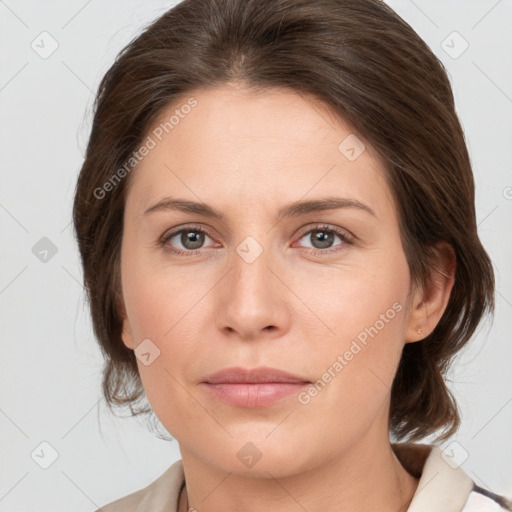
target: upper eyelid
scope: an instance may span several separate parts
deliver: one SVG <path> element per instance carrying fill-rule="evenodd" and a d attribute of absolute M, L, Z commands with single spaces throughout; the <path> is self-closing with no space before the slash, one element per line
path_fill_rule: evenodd
<path fill-rule="evenodd" d="M 204 233 L 211 238 L 211 236 L 209 232 L 210 228 L 205 229 L 205 228 L 198 225 L 192 225 L 186 225 L 182 227 L 178 227 L 177 229 L 172 229 L 168 230 L 162 235 L 161 239 L 168 239 L 173 237 L 185 231 L 193 231 L 195 230 Z"/>
<path fill-rule="evenodd" d="M 320 231 L 323 229 L 334 232 L 341 232 L 342 234 L 346 234 L 347 237 L 351 237 L 355 238 L 355 236 L 349 231 L 345 228 L 338 226 L 332 226 L 326 223 L 320 223 L 313 226 L 307 226 L 299 231 L 301 238 L 305 234 L 311 231 Z"/>

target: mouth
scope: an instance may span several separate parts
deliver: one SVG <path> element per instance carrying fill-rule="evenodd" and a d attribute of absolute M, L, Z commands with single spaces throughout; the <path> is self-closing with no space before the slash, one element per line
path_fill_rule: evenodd
<path fill-rule="evenodd" d="M 214 396 L 222 401 L 238 407 L 263 407 L 271 405 L 275 402 L 291 396 L 299 392 L 312 382 L 306 379 L 278 369 L 263 367 L 252 369 L 247 369 L 239 367 L 223 369 L 207 377 L 201 384 Z"/>

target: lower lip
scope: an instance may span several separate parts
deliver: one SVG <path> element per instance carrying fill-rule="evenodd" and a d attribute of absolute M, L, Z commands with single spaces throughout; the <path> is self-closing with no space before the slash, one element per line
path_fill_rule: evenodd
<path fill-rule="evenodd" d="M 254 383 L 250 384 L 242 383 L 220 383 L 218 384 L 204 383 L 208 390 L 221 400 L 235 406 L 242 407 L 264 407 L 284 398 L 297 393 L 307 386 L 309 383 Z"/>

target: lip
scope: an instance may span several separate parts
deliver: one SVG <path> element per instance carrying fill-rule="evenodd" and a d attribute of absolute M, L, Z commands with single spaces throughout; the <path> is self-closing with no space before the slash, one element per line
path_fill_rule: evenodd
<path fill-rule="evenodd" d="M 259 367 L 251 369 L 240 367 L 232 367 L 221 370 L 210 375 L 204 379 L 204 382 L 212 384 L 222 384 L 226 383 L 230 384 L 239 383 L 308 383 L 308 380 L 285 371 L 269 367 Z"/>
<path fill-rule="evenodd" d="M 215 396 L 219 399 L 232 405 L 240 407 L 264 407 L 297 393 L 311 382 L 310 381 L 282 370 L 266 367 L 260 367 L 252 369 L 237 367 L 224 369 L 209 376 L 201 383 Z"/>

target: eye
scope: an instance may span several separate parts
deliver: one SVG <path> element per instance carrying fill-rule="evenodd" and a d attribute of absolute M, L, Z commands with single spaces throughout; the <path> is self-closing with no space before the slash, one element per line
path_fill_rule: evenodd
<path fill-rule="evenodd" d="M 312 253 L 321 255 L 326 253 L 330 253 L 334 251 L 342 250 L 346 244 L 353 244 L 353 237 L 347 232 L 339 228 L 332 227 L 325 225 L 318 226 L 303 233 L 300 240 L 305 239 L 311 243 Z M 333 245 L 337 237 L 342 242 L 334 246 Z"/>
<path fill-rule="evenodd" d="M 206 231 L 200 228 L 192 226 L 188 226 L 177 231 L 174 231 L 168 234 L 164 234 L 160 242 L 161 245 L 165 247 L 171 252 L 186 255 L 192 255 L 199 252 L 207 238 L 211 240 Z"/>
<path fill-rule="evenodd" d="M 199 227 L 193 226 L 187 226 L 163 235 L 159 241 L 160 245 L 170 252 L 178 255 L 189 256 L 201 253 L 207 238 L 212 241 L 206 230 Z M 346 231 L 336 227 L 331 227 L 327 225 L 320 225 L 304 232 L 301 236 L 300 240 L 305 239 L 311 243 L 309 251 L 316 255 L 324 255 L 343 250 L 345 246 L 353 243 L 353 236 Z M 336 238 L 340 240 L 340 243 L 334 245 Z M 217 248 L 222 245 L 215 243 Z"/>

